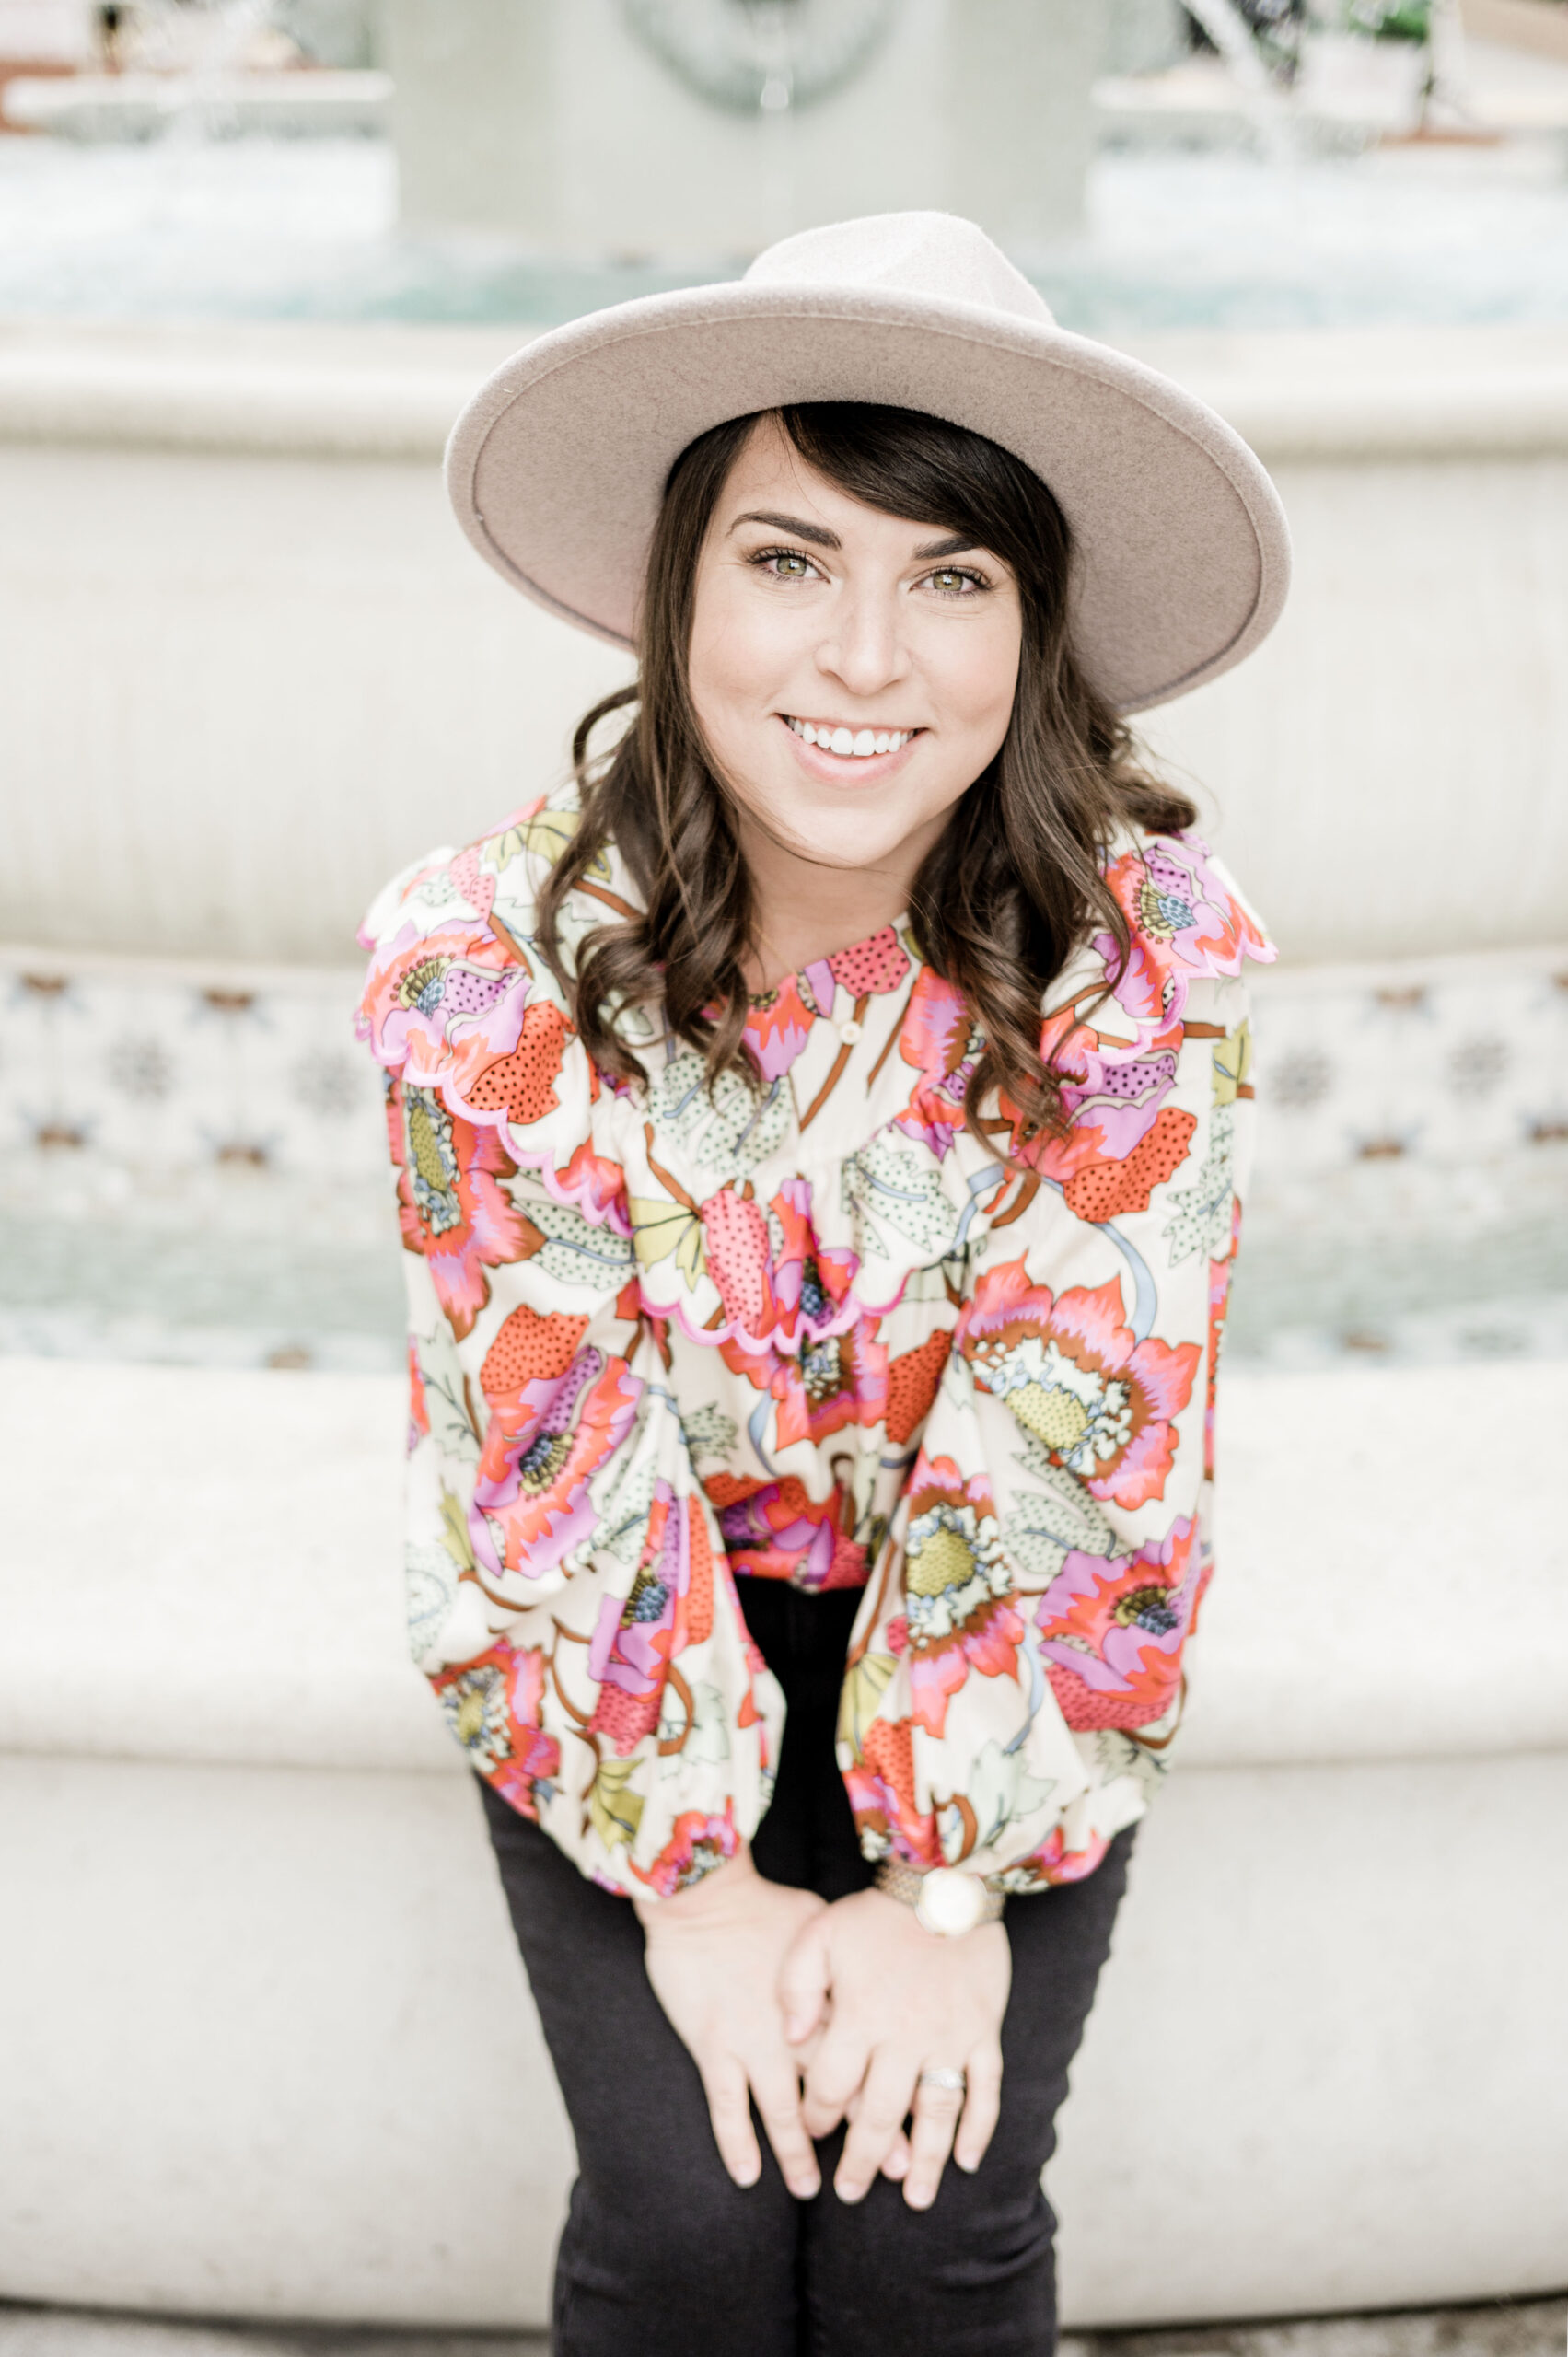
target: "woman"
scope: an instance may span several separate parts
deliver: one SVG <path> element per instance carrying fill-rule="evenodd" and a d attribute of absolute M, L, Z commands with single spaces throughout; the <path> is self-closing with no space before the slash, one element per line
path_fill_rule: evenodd
<path fill-rule="evenodd" d="M 1151 372 L 1056 330 L 1037 296 L 971 225 L 928 214 L 840 225 L 772 249 L 741 284 L 625 306 L 536 343 L 483 388 L 454 434 L 448 480 L 470 536 L 527 594 L 638 650 L 639 683 L 597 706 L 576 732 L 573 785 L 390 886 L 368 921 L 367 1035 L 383 1064 L 412 1299 L 410 1585 L 415 1648 L 471 1761 L 580 2157 L 555 2287 L 558 2351 L 1049 2351 L 1054 2341 L 1052 2222 L 1039 2184 L 1142 1815 L 1180 1713 L 1182 1648 L 1204 1585 L 1213 1376 L 1232 1263 L 1248 1079 L 1243 960 L 1272 954 L 1176 795 L 1138 771 L 1119 714 L 1211 678 L 1259 642 L 1283 599 L 1284 529 L 1262 470 L 1217 418 Z"/>

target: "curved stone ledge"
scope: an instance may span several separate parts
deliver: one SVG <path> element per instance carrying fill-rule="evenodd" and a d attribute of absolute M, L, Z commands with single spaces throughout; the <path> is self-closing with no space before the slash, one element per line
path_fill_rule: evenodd
<path fill-rule="evenodd" d="M 401 1386 L 395 1377 L 240 1372 L 13 1359 L 0 1362 L 0 1410 L 15 1500 L 0 1585 L 0 1750 L 29 1754 L 350 1770 L 463 1771 L 403 1646 L 399 1594 Z M 1177 1770 L 1477 1758 L 1568 1749 L 1568 1545 L 1551 1498 L 1527 1469 L 1539 1437 L 1568 1427 L 1568 1363 L 1535 1362 L 1527 1371 L 1500 1366 L 1228 1376 L 1222 1403 L 1221 1562 L 1195 1652 L 1194 1691 Z"/>
<path fill-rule="evenodd" d="M 320 327 L 291 323 L 202 329 L 21 327 L 0 331 L 0 441 L 239 453 L 426 460 L 438 458 L 456 413 L 488 369 L 538 330 Z M 1268 461 L 1534 457 L 1568 454 L 1568 329 L 1551 328 L 1188 334 L 1136 339 L 1126 347 L 1209 399 Z"/>

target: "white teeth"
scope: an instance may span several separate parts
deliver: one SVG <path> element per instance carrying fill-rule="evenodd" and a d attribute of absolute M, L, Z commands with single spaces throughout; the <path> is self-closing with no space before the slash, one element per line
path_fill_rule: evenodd
<path fill-rule="evenodd" d="M 788 726 L 806 744 L 830 749 L 839 756 L 863 759 L 897 750 L 909 741 L 915 731 L 875 731 L 867 727 L 853 732 L 845 726 L 832 727 L 791 717 Z"/>

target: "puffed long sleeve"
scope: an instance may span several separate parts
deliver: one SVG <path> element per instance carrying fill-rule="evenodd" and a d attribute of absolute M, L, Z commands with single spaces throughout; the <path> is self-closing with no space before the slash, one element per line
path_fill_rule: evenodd
<path fill-rule="evenodd" d="M 559 852 L 561 826 L 535 807 L 469 853 L 437 855 L 387 888 L 366 923 L 372 959 L 361 1026 L 386 1071 L 387 1114 L 408 1273 L 411 1386 L 407 1567 L 412 1646 L 472 1766 L 596 1880 L 620 1892 L 662 1896 L 702 1875 L 751 1835 L 767 1804 L 783 1721 L 778 1689 L 746 1632 L 713 1509 L 695 1473 L 688 1432 L 639 1304 L 633 1241 L 613 1130 L 620 1111 L 575 1040 L 554 978 L 506 920 L 506 890 L 523 891 L 535 855 Z"/>
<path fill-rule="evenodd" d="M 841 1713 L 840 1758 L 865 1846 L 923 1866 L 958 1863 L 1025 1890 L 1092 1872 L 1112 1834 L 1142 1814 L 1180 1717 L 1184 1653 L 1208 1579 L 1214 1384 L 1250 1140 L 1248 1017 L 1240 958 L 1270 953 L 1213 862 L 1202 878 L 1222 907 L 1224 939 L 1162 936 L 1146 888 L 1150 864 L 1186 853 L 1134 854 L 1133 958 L 1111 997 L 1090 966 L 1047 1036 L 1066 1075 L 1071 1129 L 993 1180 L 959 1283 L 951 1349 L 856 1630 Z"/>

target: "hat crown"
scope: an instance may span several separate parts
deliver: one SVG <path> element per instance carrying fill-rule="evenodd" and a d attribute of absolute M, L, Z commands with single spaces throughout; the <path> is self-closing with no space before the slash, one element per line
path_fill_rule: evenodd
<path fill-rule="evenodd" d="M 933 300 L 970 304 L 1050 326 L 1053 316 L 1039 293 L 974 222 L 937 211 L 911 211 L 862 217 L 798 232 L 767 249 L 755 259 L 745 274 L 748 284 L 893 290 Z"/>

